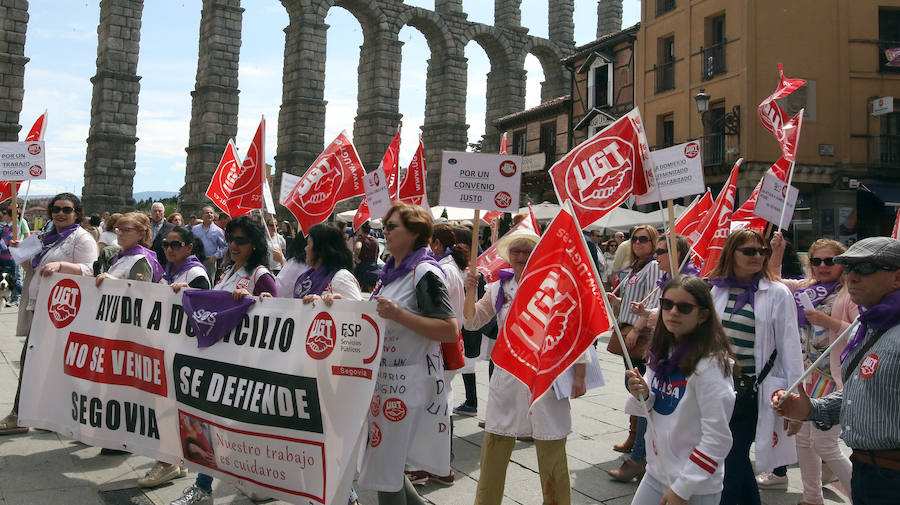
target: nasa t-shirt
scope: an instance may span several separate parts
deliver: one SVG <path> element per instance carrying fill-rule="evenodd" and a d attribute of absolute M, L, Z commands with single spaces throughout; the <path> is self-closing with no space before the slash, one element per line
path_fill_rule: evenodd
<path fill-rule="evenodd" d="M 650 388 L 656 398 L 653 405 L 653 410 L 659 414 L 664 415 L 668 415 L 673 413 L 677 407 L 686 390 L 687 382 L 686 378 L 680 369 L 676 369 L 666 380 L 656 375 L 651 379 Z"/>

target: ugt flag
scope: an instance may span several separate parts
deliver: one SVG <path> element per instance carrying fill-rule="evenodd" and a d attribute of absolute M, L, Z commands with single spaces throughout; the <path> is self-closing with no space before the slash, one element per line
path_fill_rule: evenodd
<path fill-rule="evenodd" d="M 693 249 L 704 261 L 699 277 L 707 277 L 715 267 L 721 254 L 725 242 L 730 232 L 736 192 L 736 186 L 739 170 L 743 157 L 735 163 L 728 180 L 718 196 L 713 207 L 708 213 L 705 225 L 700 236 L 693 245 Z"/>
<path fill-rule="evenodd" d="M 246 214 L 255 209 L 261 209 L 263 205 L 263 197 L 262 188 L 265 178 L 264 136 L 266 119 L 262 118 L 252 141 L 247 151 L 247 155 L 242 163 L 236 152 L 233 142 L 230 141 L 208 187 L 206 194 L 220 209 L 233 217 Z"/>
<path fill-rule="evenodd" d="M 702 197 L 687 208 L 678 219 L 675 224 L 676 233 L 687 237 L 695 231 L 704 218 L 708 211 L 712 206 L 713 202 L 710 191 L 708 188 Z"/>
<path fill-rule="evenodd" d="M 496 242 L 477 258 L 476 269 L 483 274 L 487 283 L 493 282 L 499 279 L 497 272 L 502 269 L 510 267 L 509 263 L 500 256 L 497 251 Z M 510 229 L 507 233 L 508 234 L 520 229 L 529 230 L 540 236 L 540 228 L 529 205 L 529 214 L 517 224 Z"/>
<path fill-rule="evenodd" d="M 425 184 L 427 173 L 427 168 L 426 164 L 423 144 L 420 136 L 417 149 L 408 167 L 403 180 L 400 185 L 398 193 L 399 199 L 404 202 L 416 205 L 427 206 Z"/>
<path fill-rule="evenodd" d="M 793 117 L 789 116 L 775 100 L 787 97 L 807 82 L 802 79 L 789 79 L 784 76 L 782 63 L 779 63 L 779 85 L 773 93 L 758 105 L 758 115 L 763 127 L 771 133 L 779 143 L 784 157 L 790 161 L 794 161 L 802 122 L 803 110 Z"/>
<path fill-rule="evenodd" d="M 623 202 L 634 193 L 644 194 L 650 191 L 652 183 L 652 166 L 649 159 L 649 149 L 639 112 L 637 107 L 575 148 L 551 167 L 550 173 L 558 201 L 571 200 L 577 222 L 586 225 L 592 223 Z M 645 176 L 647 170 L 651 171 L 650 177 Z"/>
<path fill-rule="evenodd" d="M 304 234 L 314 225 L 324 221 L 332 213 L 337 202 L 364 194 L 363 178 L 366 173 L 356 150 L 344 130 L 325 149 L 316 159 L 282 203 L 297 219 Z"/>
<path fill-rule="evenodd" d="M 557 377 L 570 367 L 600 333 L 607 330 L 610 324 L 603 304 L 600 284 L 591 265 L 592 259 L 586 248 L 580 226 L 564 208 L 554 220 L 532 253 L 519 283 L 519 287 L 501 331 L 491 357 L 495 364 L 513 375 L 530 388 L 533 403 L 549 390 Z"/>

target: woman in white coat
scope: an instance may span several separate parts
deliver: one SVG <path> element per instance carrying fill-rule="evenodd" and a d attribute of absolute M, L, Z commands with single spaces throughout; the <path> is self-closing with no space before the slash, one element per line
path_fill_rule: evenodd
<path fill-rule="evenodd" d="M 729 338 L 732 352 L 736 359 L 735 374 L 736 403 L 730 425 L 734 444 L 725 462 L 725 476 L 721 504 L 760 504 L 759 492 L 749 454 L 751 443 L 756 442 L 755 461 L 758 470 L 769 471 L 778 466 L 797 463 L 797 455 L 794 439 L 788 436 L 781 419 L 776 419 L 768 404 L 771 394 L 786 387 L 800 377 L 803 370 L 795 304 L 788 288 L 774 280 L 768 269 L 770 251 L 761 235 L 756 230 L 738 229 L 728 237 L 717 265 L 709 277 L 716 311 Z"/>
<path fill-rule="evenodd" d="M 566 438 L 571 431 L 571 416 L 568 398 L 559 399 L 552 392 L 548 392 L 531 405 L 532 396 L 529 388 L 507 371 L 496 367 L 490 381 L 485 423 L 485 434 L 481 452 L 480 475 L 475 498 L 475 505 L 498 505 L 502 502 L 507 468 L 517 437 L 534 437 L 540 477 L 545 504 L 567 505 L 570 501 L 571 488 L 569 479 L 565 448 Z M 497 253 L 511 265 L 512 270 L 501 271 L 500 280 L 489 284 L 483 297 L 477 301 L 474 317 L 465 321 L 465 327 L 472 329 L 482 328 L 496 314 L 498 325 L 502 327 L 510 309 L 527 262 L 540 237 L 531 231 L 518 230 L 503 237 L 497 244 Z M 570 397 L 577 398 L 585 393 L 586 354 L 575 363 L 575 378 Z M 468 292 L 477 289 L 478 272 L 470 272 L 465 279 L 465 287 Z"/>

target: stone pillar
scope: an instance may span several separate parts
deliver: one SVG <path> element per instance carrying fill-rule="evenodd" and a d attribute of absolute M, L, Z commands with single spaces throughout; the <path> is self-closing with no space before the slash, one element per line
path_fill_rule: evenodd
<path fill-rule="evenodd" d="M 517 27 L 521 26 L 521 0 L 495 0 L 494 15 L 495 19 L 494 26 L 499 27 Z M 551 3 L 556 0 L 550 0 Z"/>
<path fill-rule="evenodd" d="M 101 0 L 98 40 L 97 73 L 91 80 L 93 86 L 90 127 L 88 136 L 84 178 L 85 182 L 82 192 L 83 205 L 86 213 L 125 211 L 134 209 L 133 182 L 135 171 L 135 158 L 136 130 L 140 85 L 137 70 L 143 0 Z"/>
<path fill-rule="evenodd" d="M 422 135 L 428 170 L 426 184 L 429 202 L 433 205 L 438 205 L 438 191 L 440 183 L 441 154 L 443 150 L 465 151 L 467 147 L 467 126 L 465 114 L 467 63 L 462 51 L 453 49 L 440 54 L 433 54 L 427 63 L 425 119 L 422 128 Z"/>
<path fill-rule="evenodd" d="M 549 4 L 549 39 L 554 42 L 564 45 L 574 47 L 574 24 L 573 20 L 574 6 L 574 0 L 552 0 L 548 2 Z"/>
<path fill-rule="evenodd" d="M 463 9 L 462 0 L 435 0 L 435 12 L 440 14 L 453 13 L 463 13 Z"/>
<path fill-rule="evenodd" d="M 240 0 L 204 0 L 201 12 L 199 51 L 195 90 L 191 92 L 192 104 L 185 177 L 181 210 L 187 216 L 194 215 L 199 216 L 202 207 L 210 203 L 205 194 L 228 140 L 236 137 L 239 102 L 238 75 L 243 10 L 240 5 Z"/>
<path fill-rule="evenodd" d="M 522 61 L 503 61 L 499 62 L 492 62 L 492 69 L 487 75 L 486 114 L 485 134 L 483 145 L 483 152 L 491 153 L 498 152 L 502 133 L 491 123 L 496 119 L 512 113 L 524 110 L 525 102 L 526 72 Z"/>
<path fill-rule="evenodd" d="M 399 93 L 402 50 L 402 43 L 398 39 L 397 33 L 378 30 L 373 30 L 374 34 L 361 47 L 358 71 L 358 108 L 354 123 L 353 140 L 364 166 L 369 171 L 377 167 L 394 135 L 402 116 L 399 112 Z"/>
<path fill-rule="evenodd" d="M 623 4 L 622 0 L 598 0 L 597 10 L 598 20 L 596 37 L 599 38 L 606 34 L 613 33 L 622 29 Z"/>
<path fill-rule="evenodd" d="M 0 141 L 18 141 L 18 133 L 21 129 L 20 120 L 24 90 L 24 78 L 25 64 L 30 60 L 24 56 L 27 23 L 29 19 L 28 8 L 28 2 L 24 0 L 0 0 L 0 54 Z"/>

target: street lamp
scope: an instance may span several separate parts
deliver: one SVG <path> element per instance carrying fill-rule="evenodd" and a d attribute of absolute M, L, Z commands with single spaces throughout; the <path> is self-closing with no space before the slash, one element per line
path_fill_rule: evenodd
<path fill-rule="evenodd" d="M 701 116 L 702 119 L 704 115 L 709 109 L 710 95 L 705 92 L 705 89 L 701 88 L 699 92 L 694 96 L 696 103 L 698 112 Z"/>

